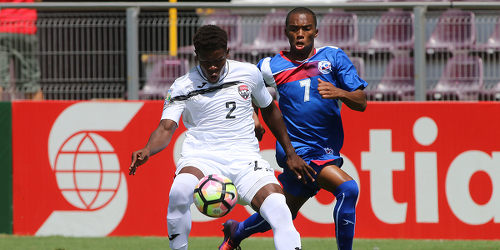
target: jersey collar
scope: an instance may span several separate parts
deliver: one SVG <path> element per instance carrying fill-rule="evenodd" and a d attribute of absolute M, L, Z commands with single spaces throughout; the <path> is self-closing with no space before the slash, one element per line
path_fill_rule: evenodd
<path fill-rule="evenodd" d="M 301 64 L 307 61 L 315 55 L 317 51 L 315 47 L 314 49 L 314 52 L 312 56 L 304 60 L 300 61 L 295 60 L 291 60 L 287 57 L 284 54 L 285 51 L 280 51 L 280 56 L 286 60 L 291 62 L 295 64 Z"/>
<path fill-rule="evenodd" d="M 221 72 L 219 79 L 217 83 L 210 83 L 213 84 L 217 84 L 222 82 L 227 76 L 229 72 L 229 59 L 227 59 L 223 70 Z M 204 80 L 208 82 L 209 82 L 207 77 L 204 75 L 200 65 L 197 65 L 196 68 L 198 73 L 201 77 Z"/>

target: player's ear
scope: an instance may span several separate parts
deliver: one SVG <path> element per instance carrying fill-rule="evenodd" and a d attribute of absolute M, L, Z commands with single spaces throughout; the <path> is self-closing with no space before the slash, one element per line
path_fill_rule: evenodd
<path fill-rule="evenodd" d="M 315 33 L 314 38 L 317 38 L 318 34 L 318 30 L 319 29 L 315 28 Z"/>
<path fill-rule="evenodd" d="M 226 58 L 230 58 L 230 48 L 227 48 L 226 54 Z"/>

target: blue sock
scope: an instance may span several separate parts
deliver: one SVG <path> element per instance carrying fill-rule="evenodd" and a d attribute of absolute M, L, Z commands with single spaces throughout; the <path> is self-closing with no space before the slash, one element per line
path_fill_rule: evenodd
<path fill-rule="evenodd" d="M 341 184 L 341 185 L 337 187 L 334 194 L 337 200 L 334 210 L 334 217 L 336 234 L 337 244 L 339 250 L 351 250 L 352 248 L 354 234 L 355 228 L 355 207 L 359 192 L 357 184 L 354 180 L 350 180 Z"/>
<path fill-rule="evenodd" d="M 271 229 L 271 227 L 269 223 L 258 213 L 255 213 L 249 217 L 244 221 L 240 223 L 239 222 L 238 228 L 235 233 L 234 236 L 233 240 L 237 243 L 250 236 L 253 234 L 261 232 L 265 232 Z"/>

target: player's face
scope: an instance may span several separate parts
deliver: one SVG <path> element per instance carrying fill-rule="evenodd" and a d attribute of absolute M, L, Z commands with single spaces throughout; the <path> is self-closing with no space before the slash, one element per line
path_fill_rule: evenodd
<path fill-rule="evenodd" d="M 314 39 L 317 35 L 317 29 L 314 23 L 314 19 L 312 15 L 308 13 L 294 13 L 290 15 L 285 31 L 290 43 L 290 52 L 296 54 L 309 55 L 314 47 Z"/>
<path fill-rule="evenodd" d="M 198 52 L 197 53 L 196 57 L 199 63 L 204 75 L 210 83 L 217 83 L 220 77 L 221 72 L 225 65 L 228 53 L 228 49 L 216 49 L 218 50 Z"/>

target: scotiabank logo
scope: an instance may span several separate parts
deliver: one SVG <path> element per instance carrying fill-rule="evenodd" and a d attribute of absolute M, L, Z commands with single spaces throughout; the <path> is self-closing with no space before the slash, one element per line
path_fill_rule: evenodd
<path fill-rule="evenodd" d="M 438 153 L 430 151 L 424 152 L 414 152 L 415 210 L 417 223 L 439 223 L 440 208 L 438 203 L 439 197 L 438 184 L 439 180 L 445 182 L 445 196 L 453 214 L 462 222 L 471 225 L 479 225 L 487 223 L 492 220 L 496 223 L 500 222 L 500 211 L 499 207 L 500 195 L 496 187 L 500 179 L 500 152 L 492 152 L 491 156 L 486 152 L 475 150 L 468 150 L 455 157 L 450 166 L 438 166 Z M 371 205 L 374 213 L 378 219 L 388 224 L 399 224 L 407 222 L 408 202 L 399 202 L 394 199 L 393 174 L 397 172 L 406 170 L 405 152 L 393 152 L 392 147 L 392 137 L 391 130 L 370 130 L 370 151 L 362 153 L 362 164 L 361 169 L 370 172 L 370 179 Z M 437 138 L 439 130 L 434 120 L 428 117 L 420 117 L 413 125 L 413 137 L 421 146 L 428 146 L 434 143 Z M 471 178 L 478 172 L 486 174 L 493 184 L 490 200 L 481 205 L 473 199 L 470 190 Z M 438 178 L 438 167 L 447 167 L 446 177 Z"/>
<path fill-rule="evenodd" d="M 54 171 L 60 191 L 69 203 L 78 208 L 86 210 L 96 210 L 106 206 L 109 202 L 113 200 L 118 190 L 122 184 L 122 179 L 120 176 L 120 168 L 118 159 L 113 148 L 107 140 L 97 134 L 88 132 L 78 132 L 65 141 L 57 155 Z"/>
<path fill-rule="evenodd" d="M 85 102 L 75 104 L 69 107 L 61 113 L 54 123 L 50 132 L 48 144 L 48 154 L 50 162 L 59 190 L 68 203 L 74 206 L 75 210 L 67 211 L 53 211 L 36 233 L 36 235 L 98 236 L 104 236 L 112 232 L 121 221 L 127 208 L 128 194 L 125 175 L 120 170 L 119 161 L 114 148 L 106 139 L 96 132 L 101 131 L 122 131 L 142 106 L 142 103 L 113 103 Z"/>

